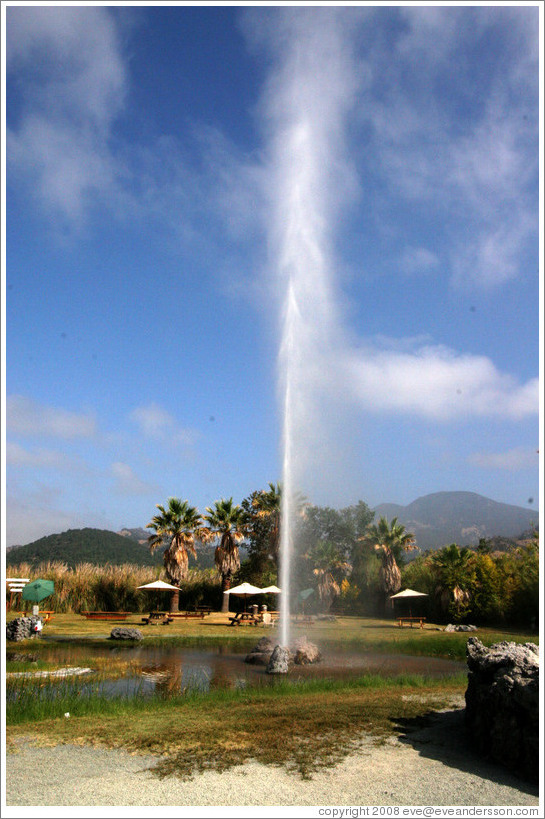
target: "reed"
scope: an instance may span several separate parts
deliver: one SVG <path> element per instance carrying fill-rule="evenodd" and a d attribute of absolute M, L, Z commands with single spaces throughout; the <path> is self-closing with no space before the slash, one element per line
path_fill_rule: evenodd
<path fill-rule="evenodd" d="M 47 561 L 34 566 L 24 563 L 9 568 L 12 576 L 27 577 L 31 580 L 39 578 L 52 580 L 55 585 L 54 594 L 47 599 L 47 607 L 59 613 L 81 612 L 86 610 L 143 612 L 150 609 L 150 593 L 136 590 L 138 586 L 144 585 L 160 578 L 168 580 L 160 569 L 131 564 L 95 566 L 89 563 L 78 564 L 74 569 L 59 561 Z M 191 569 L 187 579 L 183 582 L 180 603 L 182 607 L 202 602 L 216 605 L 220 590 L 219 578 L 214 570 Z M 168 608 L 169 597 L 167 593 L 164 598 L 156 597 L 153 603 Z"/>

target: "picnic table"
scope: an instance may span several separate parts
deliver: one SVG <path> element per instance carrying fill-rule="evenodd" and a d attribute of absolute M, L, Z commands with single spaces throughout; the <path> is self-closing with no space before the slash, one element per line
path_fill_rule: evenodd
<path fill-rule="evenodd" d="M 124 620 L 133 613 L 129 612 L 113 612 L 91 611 L 82 611 L 81 615 L 86 617 L 86 619 L 111 620 Z"/>
<path fill-rule="evenodd" d="M 191 610 L 182 612 L 181 611 L 175 612 L 170 612 L 169 615 L 172 618 L 184 618 L 182 619 L 195 618 L 204 619 L 204 618 L 208 612 L 204 610 Z"/>
<path fill-rule="evenodd" d="M 400 616 L 396 619 L 398 619 L 398 626 L 402 628 L 404 623 L 408 623 L 412 629 L 413 625 L 413 622 L 418 622 L 421 629 L 424 627 L 424 622 L 426 621 L 426 617 L 416 616 Z"/>
<path fill-rule="evenodd" d="M 170 613 L 161 611 L 151 611 L 147 617 L 142 618 L 142 623 L 154 625 L 160 623 L 167 625 L 172 622 L 172 616 Z"/>
<path fill-rule="evenodd" d="M 245 612 L 239 612 L 232 617 L 229 617 L 229 626 L 251 625 L 256 626 L 261 622 L 261 618 L 250 612 L 243 611 Z"/>

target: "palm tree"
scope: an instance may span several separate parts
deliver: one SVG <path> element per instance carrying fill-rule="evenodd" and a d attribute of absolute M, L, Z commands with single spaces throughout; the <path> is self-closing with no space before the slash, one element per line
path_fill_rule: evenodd
<path fill-rule="evenodd" d="M 318 591 L 320 600 L 326 601 L 326 609 L 330 608 L 333 598 L 340 594 L 340 584 L 341 576 L 347 574 L 351 567 L 335 544 L 329 541 L 320 541 L 310 552 L 308 557 L 314 564 L 313 574 L 318 578 Z"/>
<path fill-rule="evenodd" d="M 167 509 L 157 503 L 156 507 L 159 511 L 145 527 L 154 529 L 154 534 L 147 539 L 152 553 L 158 548 L 165 547 L 163 558 L 166 573 L 170 582 L 177 585 L 186 578 L 188 573 L 189 553 L 196 557 L 195 538 L 199 536 L 200 529 L 202 525 L 202 519 L 197 509 L 190 506 L 187 500 L 183 501 L 178 498 L 170 497 Z M 170 612 L 176 612 L 179 608 L 179 591 L 173 591 L 170 606 Z"/>
<path fill-rule="evenodd" d="M 279 564 L 280 532 L 282 505 L 282 489 L 280 484 L 269 483 L 269 490 L 262 490 L 254 494 L 252 501 L 253 513 L 258 520 L 267 522 L 269 527 L 268 542 L 269 554 L 278 569 Z"/>
<path fill-rule="evenodd" d="M 382 552 L 382 562 L 379 575 L 383 593 L 385 606 L 389 596 L 396 593 L 401 587 L 401 573 L 396 558 L 399 559 L 403 552 L 416 548 L 414 534 L 405 531 L 405 527 L 397 522 L 397 517 L 393 518 L 390 525 L 385 517 L 381 517 L 377 524 L 371 524 L 368 528 L 363 540 L 372 545 L 375 550 Z"/>
<path fill-rule="evenodd" d="M 232 497 L 228 499 L 223 499 L 216 501 L 213 508 L 207 506 L 204 520 L 208 525 L 201 531 L 201 540 L 207 540 L 220 539 L 215 551 L 215 562 L 222 581 L 222 599 L 221 612 L 228 612 L 229 608 L 228 595 L 223 593 L 230 589 L 232 577 L 240 567 L 240 561 L 238 543 L 245 538 L 246 530 L 246 516 L 241 506 L 234 504 Z"/>
<path fill-rule="evenodd" d="M 252 499 L 252 511 L 250 515 L 250 526 L 252 514 L 259 521 L 267 522 L 269 526 L 268 543 L 269 555 L 278 569 L 280 556 L 282 505 L 283 488 L 280 484 L 269 483 L 269 490 L 262 490 L 253 494 Z M 293 497 L 293 504 L 299 514 L 306 503 L 306 498 L 299 492 L 294 492 Z"/>
<path fill-rule="evenodd" d="M 472 556 L 472 551 L 466 547 L 459 548 L 456 543 L 452 543 L 432 555 L 431 562 L 438 575 L 438 584 L 436 590 L 436 596 L 444 613 L 451 609 L 451 613 L 458 618 L 462 616 L 470 601 L 470 596 L 468 588 L 470 584 L 470 563 Z"/>

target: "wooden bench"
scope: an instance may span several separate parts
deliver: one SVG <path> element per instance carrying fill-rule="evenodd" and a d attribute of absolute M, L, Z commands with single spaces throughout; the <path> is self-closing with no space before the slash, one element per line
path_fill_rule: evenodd
<path fill-rule="evenodd" d="M 198 611 L 173 612 L 169 612 L 169 617 L 174 618 L 183 618 L 181 619 L 195 618 L 204 619 L 206 612 L 197 610 Z"/>
<path fill-rule="evenodd" d="M 427 619 L 425 617 L 413 616 L 406 617 L 398 617 L 398 626 L 402 627 L 404 623 L 408 623 L 412 629 L 413 626 L 413 622 L 418 622 L 421 629 L 424 627 L 424 623 Z"/>
<path fill-rule="evenodd" d="M 87 619 L 108 620 L 125 620 L 127 616 L 129 616 L 133 613 L 129 612 L 111 612 L 89 611 L 85 611 L 80 613 Z"/>

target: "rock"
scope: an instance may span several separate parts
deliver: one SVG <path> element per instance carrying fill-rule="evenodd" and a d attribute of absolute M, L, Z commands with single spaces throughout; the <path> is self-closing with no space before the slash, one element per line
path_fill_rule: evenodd
<path fill-rule="evenodd" d="M 267 674 L 287 674 L 291 659 L 291 654 L 288 648 L 277 645 L 274 649 L 270 657 L 267 667 Z"/>
<path fill-rule="evenodd" d="M 42 622 L 41 617 L 34 615 L 33 616 L 16 618 L 8 623 L 6 625 L 6 639 L 10 641 L 19 641 L 30 638 L 32 636 L 39 636 L 40 632 L 35 632 L 34 628 L 37 622 Z"/>
<path fill-rule="evenodd" d="M 251 664 L 262 665 L 267 666 L 271 657 L 272 652 L 260 652 L 252 651 L 246 656 L 244 662 Z"/>
<path fill-rule="evenodd" d="M 306 637 L 302 637 L 295 642 L 294 649 L 294 660 L 295 664 L 302 665 L 310 664 L 318 662 L 321 660 L 321 655 L 316 645 L 308 641 Z"/>
<path fill-rule="evenodd" d="M 109 639 L 118 640 L 135 640 L 139 641 L 143 639 L 142 633 L 139 629 L 126 627 L 116 627 L 111 630 L 111 633 Z"/>
<path fill-rule="evenodd" d="M 448 624 L 444 629 L 445 632 L 469 632 L 476 631 L 477 627 L 474 625 L 466 625 L 456 624 L 458 625 Z"/>
<path fill-rule="evenodd" d="M 476 637 L 469 637 L 467 645 L 468 685 L 466 693 L 466 726 L 471 740 L 477 750 L 533 782 L 538 782 L 539 740 L 539 659 L 538 648 L 534 643 L 519 644 L 504 641 L 486 648 Z"/>
<path fill-rule="evenodd" d="M 274 648 L 274 643 L 267 637 L 262 637 L 256 645 L 252 650 L 252 652 L 256 652 L 260 653 L 267 652 L 272 652 Z"/>
<path fill-rule="evenodd" d="M 278 645 L 275 647 L 273 642 L 267 637 L 262 637 L 245 658 L 245 662 L 250 664 L 265 665 L 268 673 L 287 673 L 289 665 L 293 663 L 301 665 L 309 664 L 317 662 L 321 659 L 321 655 L 316 645 L 308 641 L 305 635 L 297 640 L 291 649 L 283 649 Z M 287 652 L 287 661 L 281 653 L 279 652 Z M 279 665 L 281 670 L 269 670 L 275 668 Z M 282 670 L 286 661 L 287 663 L 286 669 Z"/>
<path fill-rule="evenodd" d="M 245 659 L 245 662 L 250 664 L 267 665 L 269 661 L 274 648 L 273 642 L 267 637 L 262 637 L 256 645 L 251 650 Z"/>

